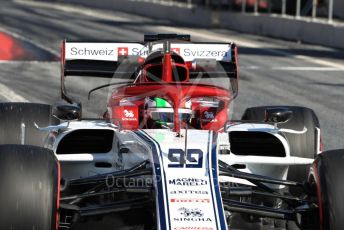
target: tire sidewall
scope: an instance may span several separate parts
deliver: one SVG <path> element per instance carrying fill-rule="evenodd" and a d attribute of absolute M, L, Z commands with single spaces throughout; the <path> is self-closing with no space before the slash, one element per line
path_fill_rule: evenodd
<path fill-rule="evenodd" d="M 2 188 L 0 191 L 1 206 L 0 207 L 0 223 L 1 229 L 24 230 L 56 230 L 57 224 L 58 194 L 59 168 L 57 160 L 53 152 L 49 150 L 35 146 L 15 145 L 0 145 L 0 167 L 2 172 L 0 176 L 0 181 Z"/>

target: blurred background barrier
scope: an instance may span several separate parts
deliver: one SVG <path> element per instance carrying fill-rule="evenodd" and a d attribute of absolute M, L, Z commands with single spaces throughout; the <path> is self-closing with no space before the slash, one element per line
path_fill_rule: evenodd
<path fill-rule="evenodd" d="M 282 16 L 291 15 L 295 16 L 297 18 L 301 17 L 322 18 L 326 18 L 330 24 L 334 16 L 338 18 L 344 19 L 344 0 L 140 0 L 146 2 L 157 3 L 165 5 L 184 7 L 191 8 L 198 7 L 202 7 L 221 10 L 236 11 L 240 11 L 243 13 L 247 13 L 251 12 L 255 14 L 263 13 L 266 14 L 278 14 Z"/>
<path fill-rule="evenodd" d="M 344 0 L 102 0 L 100 5 L 99 1 L 89 0 L 58 0 L 70 3 L 74 3 L 92 7 L 108 9 L 136 14 L 160 19 L 164 19 L 172 21 L 180 25 L 184 25 L 198 27 L 212 27 L 225 28 L 242 32 L 250 33 L 296 41 L 322 45 L 339 48 L 344 48 L 344 23 L 341 19 L 344 15 Z"/>

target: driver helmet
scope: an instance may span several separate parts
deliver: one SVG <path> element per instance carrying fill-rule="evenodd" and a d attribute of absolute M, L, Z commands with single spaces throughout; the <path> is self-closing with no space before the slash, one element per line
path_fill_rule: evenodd
<path fill-rule="evenodd" d="M 154 98 L 149 97 L 145 99 L 145 110 L 147 117 L 148 115 L 148 120 L 153 123 L 153 127 L 157 127 L 155 128 L 161 127 L 168 126 L 166 127 L 172 128 L 174 123 L 174 111 L 172 106 L 166 99 L 158 97 L 154 97 Z M 188 123 L 192 117 L 191 100 L 187 100 L 182 107 L 178 110 L 179 114 L 179 118 L 181 122 L 186 122 Z"/>

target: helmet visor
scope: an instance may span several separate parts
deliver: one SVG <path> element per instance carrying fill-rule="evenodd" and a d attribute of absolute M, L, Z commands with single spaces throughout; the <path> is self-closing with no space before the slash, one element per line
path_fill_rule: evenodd
<path fill-rule="evenodd" d="M 149 109 L 150 115 L 152 120 L 153 120 L 156 122 L 163 124 L 173 123 L 174 121 L 174 116 L 173 109 L 169 108 L 161 108 L 157 109 Z M 188 122 L 192 117 L 192 111 L 189 109 L 179 109 L 178 113 L 180 122 L 181 121 Z"/>

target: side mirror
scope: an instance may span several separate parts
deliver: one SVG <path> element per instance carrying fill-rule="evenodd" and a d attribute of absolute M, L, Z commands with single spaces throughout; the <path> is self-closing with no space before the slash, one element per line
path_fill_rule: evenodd
<path fill-rule="evenodd" d="M 286 122 L 291 119 L 293 112 L 289 110 L 286 108 L 281 107 L 279 108 L 267 108 L 265 111 L 265 122 L 283 123 Z"/>
<path fill-rule="evenodd" d="M 81 118 L 81 105 L 77 104 L 57 104 L 53 106 L 52 111 L 52 115 L 56 117 L 61 120 L 80 120 Z"/>

